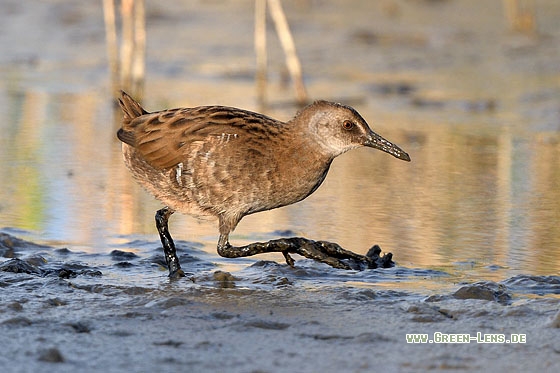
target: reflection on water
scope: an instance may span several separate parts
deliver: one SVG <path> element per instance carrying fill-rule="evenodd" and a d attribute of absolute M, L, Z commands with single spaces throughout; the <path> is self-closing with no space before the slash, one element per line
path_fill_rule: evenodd
<path fill-rule="evenodd" d="M 244 218 L 231 240 L 238 244 L 272 237 L 275 230 L 290 230 L 310 238 L 336 241 L 348 249 L 364 252 L 374 243 L 394 253 L 396 261 L 402 266 L 440 269 L 464 278 L 502 279 L 515 274 L 557 274 L 560 270 L 560 136 L 557 125 L 558 102 L 552 103 L 551 97 L 558 97 L 558 76 L 551 73 L 527 76 L 520 73 L 528 57 L 521 55 L 507 77 L 499 76 L 491 86 L 487 81 L 504 60 L 484 72 L 463 65 L 426 74 L 409 68 L 404 79 L 402 73 L 370 74 L 364 58 L 357 63 L 363 72 L 356 71 L 348 59 L 335 62 L 352 96 L 381 82 L 410 81 L 413 89 L 392 92 L 371 90 L 355 106 L 380 134 L 403 147 L 412 156 L 411 164 L 370 149 L 355 150 L 337 159 L 323 186 L 312 196 L 296 205 Z M 9 69 L 1 70 L 8 83 L 0 86 L 0 132 L 0 225 L 28 230 L 43 241 L 55 241 L 96 251 L 110 251 L 115 244 L 129 240 L 131 235 L 156 236 L 153 216 L 159 205 L 133 182 L 122 163 L 112 104 L 104 87 L 91 78 L 79 91 L 61 89 L 55 80 L 30 85 L 36 72 L 19 71 L 12 61 Z M 166 75 L 160 81 L 152 80 L 153 90 L 147 89 L 148 110 L 190 104 L 193 98 L 206 97 L 199 104 L 222 103 L 257 110 L 248 98 L 235 98 L 253 93 L 252 81 L 212 77 L 200 83 L 192 82 L 196 95 L 190 96 Z M 177 238 L 205 243 L 205 250 L 213 253 L 218 236 L 216 222 L 199 222 L 189 217 L 173 216 L 170 229 Z M 379 59 L 379 53 L 390 51 L 393 59 L 406 63 L 416 45 L 383 45 L 378 49 L 348 42 L 348 50 L 362 49 Z M 315 77 L 309 87 L 314 97 L 337 97 L 340 81 Z M 270 114 L 285 120 L 294 114 L 295 107 L 270 109 Z M 181 102 L 164 92 L 176 89 L 187 97 Z M 323 62 L 308 58 L 307 69 L 311 71 Z M 313 30 L 300 30 L 303 41 L 313 37 Z M 376 59 L 371 59 L 372 66 L 380 66 Z M 176 100 L 171 104 L 156 100 Z"/>
<path fill-rule="evenodd" d="M 436 126 L 392 129 L 387 125 L 378 131 L 410 151 L 413 161 L 408 164 L 368 149 L 351 152 L 337 159 L 324 185 L 306 201 L 289 207 L 246 217 L 232 239 L 238 243 L 264 238 L 277 229 L 289 229 L 311 238 L 334 240 L 349 248 L 364 252 L 374 242 L 391 251 L 401 265 L 463 271 L 487 272 L 485 277 L 492 277 L 489 265 L 501 267 L 517 272 L 536 274 L 557 273 L 560 267 L 560 259 L 557 248 L 560 244 L 560 229 L 557 223 L 560 215 L 560 167 L 556 161 L 560 152 L 557 143 L 500 128 L 483 133 L 442 125 Z M 159 205 L 133 183 L 121 160 L 119 145 L 115 138 L 110 105 L 101 98 L 88 95 L 64 95 L 26 92 L 22 95 L 7 95 L 14 122 L 3 128 L 0 194 L 2 205 L 1 224 L 39 232 L 42 239 L 62 241 L 107 250 L 119 235 L 141 234 L 154 235 L 153 214 Z M 216 222 L 199 222 L 187 217 L 174 217 L 171 228 L 177 237 L 206 243 L 208 251 L 213 251 L 217 235 Z"/>

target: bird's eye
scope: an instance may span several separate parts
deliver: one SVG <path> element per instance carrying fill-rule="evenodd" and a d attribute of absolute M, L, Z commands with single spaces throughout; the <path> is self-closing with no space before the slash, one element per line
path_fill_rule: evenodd
<path fill-rule="evenodd" d="M 354 127 L 354 122 L 353 122 L 349 120 L 345 120 L 342 125 L 342 127 L 346 130 L 352 130 Z"/>

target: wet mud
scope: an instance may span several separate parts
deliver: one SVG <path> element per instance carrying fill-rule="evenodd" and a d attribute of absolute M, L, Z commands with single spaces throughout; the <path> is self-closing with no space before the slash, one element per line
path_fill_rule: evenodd
<path fill-rule="evenodd" d="M 227 260 L 200 250 L 200 244 L 177 241 L 178 252 L 191 277 L 178 280 L 169 280 L 160 245 L 156 242 L 133 240 L 105 253 L 93 254 L 74 249 L 33 243 L 10 233 L 0 233 L 0 293 L 2 297 L 0 308 L 0 364 L 11 372 L 46 371 L 177 371 L 205 372 L 209 371 L 256 372 L 371 371 L 381 366 L 391 371 L 446 370 L 469 371 L 492 367 L 500 371 L 523 368 L 553 371 L 559 368 L 560 298 L 560 276 L 519 275 L 497 282 L 451 283 L 452 275 L 443 271 L 401 267 L 355 271 L 338 270 L 311 260 L 298 260 L 295 269 L 283 263 L 242 259 L 234 271 L 227 270 Z M 438 344 L 435 356 L 425 358 L 426 349 L 435 345 L 406 343 L 406 333 L 434 333 L 435 330 L 473 335 L 526 334 L 525 344 Z M 425 280 L 426 289 L 408 286 Z M 514 356 L 512 363 L 495 359 Z M 427 290 L 431 282 L 439 291 Z M 390 351 L 400 351 L 392 357 Z"/>

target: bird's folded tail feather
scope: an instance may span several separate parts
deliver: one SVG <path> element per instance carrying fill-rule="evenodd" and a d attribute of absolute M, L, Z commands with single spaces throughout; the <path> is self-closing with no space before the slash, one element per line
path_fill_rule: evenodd
<path fill-rule="evenodd" d="M 124 113 L 123 124 L 127 124 L 133 119 L 140 116 L 148 113 L 144 108 L 130 96 L 125 92 L 121 90 L 121 98 L 119 98 L 119 104 Z"/>
<path fill-rule="evenodd" d="M 133 131 L 127 131 L 127 128 L 131 121 L 137 117 L 148 113 L 141 105 L 125 92 L 121 90 L 121 96 L 118 100 L 120 106 L 123 111 L 124 115 L 122 124 L 123 124 L 122 128 L 118 130 L 117 137 L 123 142 L 133 146 L 135 145 L 135 137 Z"/>

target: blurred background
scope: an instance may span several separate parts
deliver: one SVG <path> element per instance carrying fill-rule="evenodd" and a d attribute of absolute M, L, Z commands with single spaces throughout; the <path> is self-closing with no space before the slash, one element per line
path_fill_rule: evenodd
<path fill-rule="evenodd" d="M 231 239 L 235 245 L 275 237 L 282 229 L 314 239 L 337 241 L 345 248 L 364 253 L 374 243 L 393 253 L 399 265 L 442 269 L 467 276 L 501 279 L 514 274 L 558 274 L 560 270 L 560 22 L 560 2 L 553 0 L 498 1 L 440 0 L 299 0 L 282 0 L 283 13 L 274 13 L 279 2 L 262 0 L 94 1 L 47 0 L 27 2 L 4 0 L 0 4 L 0 118 L 0 228 L 40 241 L 98 251 L 110 251 L 113 245 L 133 239 L 157 240 L 153 217 L 160 204 L 135 184 L 122 162 L 119 143 L 115 135 L 121 116 L 114 105 L 117 88 L 126 88 L 150 111 L 173 107 L 220 104 L 258 111 L 288 121 L 306 100 L 327 99 L 355 106 L 375 131 L 404 148 L 413 159 L 410 164 L 371 149 L 356 150 L 337 158 L 322 188 L 300 204 L 244 218 Z M 173 237 L 202 243 L 206 251 L 215 253 L 217 224 L 175 214 L 170 222 Z M 291 34 L 283 28 L 282 15 L 286 18 Z"/>

